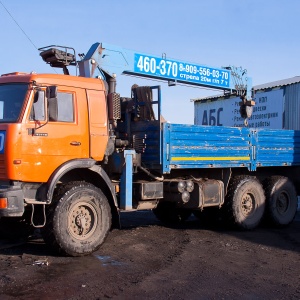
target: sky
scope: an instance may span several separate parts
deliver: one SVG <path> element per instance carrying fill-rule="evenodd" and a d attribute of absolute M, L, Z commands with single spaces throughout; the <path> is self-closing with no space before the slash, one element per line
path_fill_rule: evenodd
<path fill-rule="evenodd" d="M 232 65 L 246 69 L 248 76 L 252 78 L 253 85 L 261 84 L 300 75 L 300 47 L 299 30 L 300 0 L 153 0 L 149 1 L 135 0 L 88 0 L 82 1 L 72 0 L 54 0 L 50 1 L 30 0 L 0 0 L 0 74 L 18 71 L 23 72 L 54 73 L 55 71 L 40 58 L 38 48 L 54 44 L 73 47 L 77 53 L 86 53 L 94 42 L 104 42 L 156 56 L 166 53 L 166 57 L 219 68 L 223 66 Z M 173 123 L 194 124 L 194 105 L 191 99 L 219 94 L 219 91 L 195 87 L 178 85 L 170 87 L 165 83 L 121 75 L 117 79 L 117 91 L 123 96 L 130 96 L 130 88 L 135 83 L 142 85 L 162 85 L 162 113 L 165 119 Z"/>

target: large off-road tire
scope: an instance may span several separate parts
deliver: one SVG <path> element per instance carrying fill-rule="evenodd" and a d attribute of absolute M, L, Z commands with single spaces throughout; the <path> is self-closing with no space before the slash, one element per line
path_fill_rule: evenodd
<path fill-rule="evenodd" d="M 242 229 L 253 229 L 258 226 L 263 216 L 265 208 L 265 197 L 263 188 L 259 181 L 256 178 L 248 176 L 238 176 L 233 178 L 229 186 L 227 195 L 225 201 L 225 206 L 227 209 L 227 216 L 229 216 L 229 221 L 238 227 Z"/>
<path fill-rule="evenodd" d="M 289 225 L 293 220 L 296 214 L 297 210 L 297 194 L 295 188 L 293 184 L 287 177 L 277 176 L 272 176 L 265 181 L 264 185 L 266 197 L 266 208 L 265 217 L 266 221 L 272 225 L 278 226 L 280 227 Z"/>
<path fill-rule="evenodd" d="M 107 199 L 101 190 L 91 184 L 83 182 L 71 182 L 58 188 L 54 196 L 53 202 L 48 211 L 46 225 L 42 231 L 45 242 L 60 253 L 72 256 L 81 256 L 89 254 L 98 249 L 104 241 L 111 227 L 111 210 Z"/>
<path fill-rule="evenodd" d="M 175 207 L 175 203 L 167 202 L 160 202 L 154 210 L 153 208 L 153 212 L 157 218 L 159 220 L 164 223 L 168 224 L 172 224 L 174 225 L 182 223 L 187 220 L 190 216 L 192 211 Z"/>

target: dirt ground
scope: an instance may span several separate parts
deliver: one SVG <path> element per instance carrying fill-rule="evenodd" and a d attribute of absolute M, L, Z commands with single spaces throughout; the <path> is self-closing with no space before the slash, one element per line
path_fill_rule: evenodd
<path fill-rule="evenodd" d="M 0 299 L 87 299 L 91 300 L 111 298 L 116 299 L 300 299 L 300 212 L 290 227 L 282 229 L 267 228 L 262 226 L 253 231 L 245 232 L 227 229 L 220 226 L 208 227 L 192 217 L 181 227 L 167 227 L 155 219 L 152 212 L 122 213 L 123 230 L 113 230 L 102 247 L 91 256 L 74 258 L 57 256 L 49 251 L 41 239 L 32 237 L 28 243 L 5 241 L 0 241 Z"/>

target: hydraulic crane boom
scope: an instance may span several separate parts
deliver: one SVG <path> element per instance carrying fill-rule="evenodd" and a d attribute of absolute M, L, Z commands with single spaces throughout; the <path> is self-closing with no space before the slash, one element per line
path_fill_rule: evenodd
<path fill-rule="evenodd" d="M 81 61 L 78 62 L 80 77 L 98 77 L 109 82 L 118 75 L 124 74 L 150 78 L 168 81 L 169 85 L 176 85 L 176 83 L 182 83 L 188 85 L 201 86 L 219 90 L 223 90 L 225 95 L 234 95 L 241 97 L 240 108 L 241 115 L 245 120 L 245 125 L 248 126 L 247 118 L 250 118 L 252 114 L 252 106 L 256 104 L 252 99 L 252 82 L 251 78 L 247 77 L 247 70 L 231 66 L 220 68 L 197 64 L 179 60 L 170 59 L 164 54 L 160 57 L 147 54 L 104 43 L 94 43 L 86 54 L 79 54 Z M 40 48 L 43 59 L 53 67 L 59 67 L 63 68 L 65 74 L 68 74 L 67 66 L 77 64 L 75 56 L 75 50 L 69 47 L 57 46 L 52 45 L 44 48 Z M 74 54 L 69 53 L 71 49 Z M 57 49 L 62 47 L 64 50 Z"/>
<path fill-rule="evenodd" d="M 247 73 L 244 69 L 231 66 L 223 68 L 219 68 L 177 60 L 167 58 L 165 54 L 159 57 L 104 43 L 94 43 L 88 52 L 79 63 L 80 76 L 87 77 L 91 77 L 100 76 L 105 78 L 106 75 L 113 77 L 120 74 L 126 74 L 168 81 L 170 85 L 176 84 L 176 82 L 191 85 L 201 86 L 223 90 L 228 93 L 237 95 L 243 97 L 247 100 L 251 100 L 251 95 L 252 85 L 251 78 L 247 77 Z"/>

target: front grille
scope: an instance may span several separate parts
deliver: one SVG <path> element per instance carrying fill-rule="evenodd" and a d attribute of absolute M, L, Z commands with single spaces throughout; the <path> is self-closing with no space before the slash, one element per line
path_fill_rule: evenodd
<path fill-rule="evenodd" d="M 4 155 L 0 155 L 0 178 L 1 180 L 5 179 L 3 180 L 7 179 L 7 173 L 4 157 Z"/>

